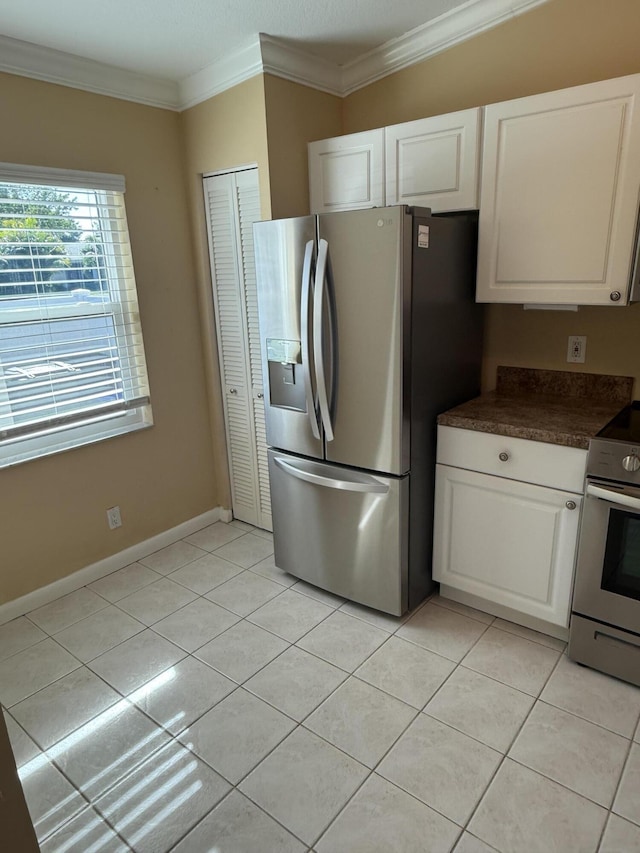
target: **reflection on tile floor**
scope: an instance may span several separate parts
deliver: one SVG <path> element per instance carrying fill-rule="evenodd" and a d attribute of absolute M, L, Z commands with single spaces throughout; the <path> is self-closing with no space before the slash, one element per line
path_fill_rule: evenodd
<path fill-rule="evenodd" d="M 0 696 L 31 815 L 44 853 L 109 853 L 115 851 L 198 853 L 388 853 L 574 852 L 629 853 L 640 849 L 640 689 L 569 662 L 561 642 L 435 596 L 408 618 L 394 619 L 331 596 L 280 571 L 273 563 L 271 535 L 244 524 L 218 522 L 128 567 L 0 627 Z"/>

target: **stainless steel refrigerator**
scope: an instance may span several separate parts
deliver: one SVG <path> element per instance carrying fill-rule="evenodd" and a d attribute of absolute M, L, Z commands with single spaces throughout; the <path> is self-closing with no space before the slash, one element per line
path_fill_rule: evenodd
<path fill-rule="evenodd" d="M 479 393 L 482 334 L 482 308 L 474 303 L 477 222 L 474 215 L 435 217 L 424 209 L 395 206 L 257 223 L 254 228 L 260 336 L 264 373 L 264 395 L 276 566 L 321 588 L 376 609 L 398 615 L 417 605 L 430 592 L 436 421 L 437 414 Z"/>

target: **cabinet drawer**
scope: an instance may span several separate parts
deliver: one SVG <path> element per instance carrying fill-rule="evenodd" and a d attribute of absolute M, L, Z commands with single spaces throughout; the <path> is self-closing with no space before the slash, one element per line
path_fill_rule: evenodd
<path fill-rule="evenodd" d="M 577 493 L 583 493 L 587 451 L 581 449 L 445 426 L 438 426 L 437 462 L 442 464 Z"/>

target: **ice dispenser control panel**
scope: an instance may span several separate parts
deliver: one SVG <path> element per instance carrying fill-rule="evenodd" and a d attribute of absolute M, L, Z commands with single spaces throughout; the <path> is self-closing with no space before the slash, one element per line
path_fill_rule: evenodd
<path fill-rule="evenodd" d="M 301 342 L 297 340 L 273 339 L 266 340 L 269 382 L 269 399 L 270 405 L 305 412 L 306 408 L 305 392 L 301 372 Z"/>

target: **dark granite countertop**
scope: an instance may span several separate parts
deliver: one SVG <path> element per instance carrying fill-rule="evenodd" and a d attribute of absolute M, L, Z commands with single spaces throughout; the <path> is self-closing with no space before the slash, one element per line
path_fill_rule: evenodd
<path fill-rule="evenodd" d="M 631 399 L 633 378 L 571 372 L 499 367 L 497 389 L 447 411 L 438 417 L 438 424 L 579 448 L 587 449 L 590 441 Z"/>

